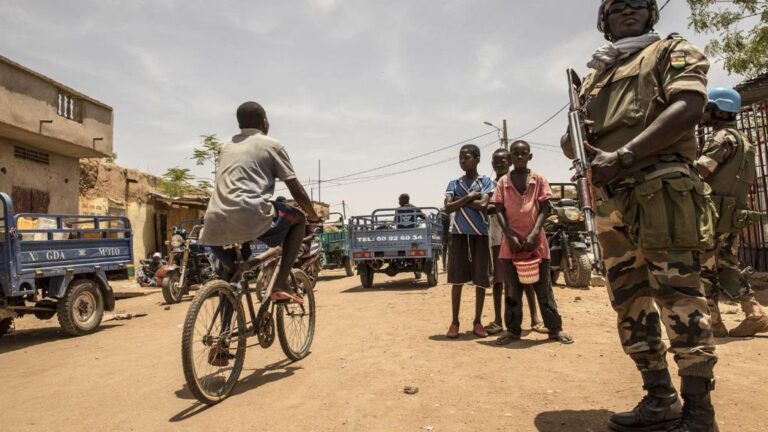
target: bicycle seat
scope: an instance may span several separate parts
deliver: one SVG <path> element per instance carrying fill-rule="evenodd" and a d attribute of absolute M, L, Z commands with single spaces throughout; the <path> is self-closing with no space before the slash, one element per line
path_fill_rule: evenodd
<path fill-rule="evenodd" d="M 282 254 L 282 246 L 274 246 L 276 247 L 271 247 L 262 253 L 258 255 L 253 255 L 247 259 L 243 265 L 244 270 L 250 270 L 262 264 L 268 260 L 273 258 L 278 257 Z"/>

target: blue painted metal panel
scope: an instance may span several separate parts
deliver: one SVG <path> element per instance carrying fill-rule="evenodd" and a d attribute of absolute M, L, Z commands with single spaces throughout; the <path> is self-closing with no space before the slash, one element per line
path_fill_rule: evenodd
<path fill-rule="evenodd" d="M 377 209 L 369 216 L 353 216 L 349 222 L 349 255 L 355 261 L 364 261 L 374 259 L 416 259 L 431 258 L 436 251 L 442 250 L 442 226 L 438 208 L 415 208 L 413 212 L 420 211 L 425 215 L 424 220 L 418 220 L 413 228 L 397 228 L 398 224 L 396 209 Z M 426 250 L 426 257 L 409 256 L 408 252 L 414 249 Z M 356 252 L 371 252 L 372 258 L 354 258 Z"/>

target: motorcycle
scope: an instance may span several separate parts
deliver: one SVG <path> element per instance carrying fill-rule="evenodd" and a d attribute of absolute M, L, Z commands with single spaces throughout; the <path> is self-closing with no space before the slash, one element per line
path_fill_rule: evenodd
<path fill-rule="evenodd" d="M 322 268 L 322 253 L 323 251 L 321 242 L 316 232 L 314 232 L 304 237 L 298 257 L 294 265 L 294 267 L 302 269 L 309 277 L 311 282 L 311 287 L 314 288 L 317 282 L 317 279 Z"/>
<path fill-rule="evenodd" d="M 158 286 L 158 281 L 156 277 L 157 273 L 165 264 L 161 259 L 155 266 L 152 258 L 140 260 L 140 268 L 136 277 L 136 282 L 142 287 L 154 287 Z"/>
<path fill-rule="evenodd" d="M 169 304 L 179 303 L 182 297 L 188 293 L 193 285 L 201 285 L 218 277 L 216 271 L 218 267 L 213 256 L 208 249 L 198 244 L 197 240 L 202 228 L 201 220 L 182 222 L 178 227 L 174 226 L 171 240 L 165 242 L 169 247 L 168 264 L 160 268 L 157 273 L 157 280 L 162 280 L 162 290 L 165 301 Z M 195 223 L 190 232 L 185 231 L 184 226 L 189 223 Z"/>
<path fill-rule="evenodd" d="M 554 214 L 545 221 L 544 228 L 551 252 L 551 281 L 556 281 L 561 271 L 563 272 L 566 286 L 576 288 L 587 288 L 590 284 L 593 265 L 590 254 L 590 238 L 585 225 L 584 216 L 579 207 L 578 200 L 564 198 L 553 203 Z"/>

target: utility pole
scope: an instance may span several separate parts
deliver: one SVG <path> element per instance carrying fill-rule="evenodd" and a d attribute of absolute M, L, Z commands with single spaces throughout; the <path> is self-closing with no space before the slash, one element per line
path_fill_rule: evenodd
<path fill-rule="evenodd" d="M 502 141 L 503 147 L 507 150 L 509 150 L 508 134 L 507 125 L 507 120 L 503 118 L 503 136 Z"/>
<path fill-rule="evenodd" d="M 322 202 L 321 197 L 321 162 L 322 161 L 318 160 L 318 201 L 321 202 Z"/>
<path fill-rule="evenodd" d="M 342 202 L 342 209 L 343 219 L 345 222 L 347 218 L 346 215 L 346 205 L 344 199 Z"/>

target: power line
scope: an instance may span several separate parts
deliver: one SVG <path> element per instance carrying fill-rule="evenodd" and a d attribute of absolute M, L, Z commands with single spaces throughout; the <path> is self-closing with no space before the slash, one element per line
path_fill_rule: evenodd
<path fill-rule="evenodd" d="M 468 143 L 476 139 L 484 137 L 496 132 L 494 131 L 490 131 L 490 132 L 479 135 L 459 142 L 424 153 L 417 155 L 398 161 L 373 168 L 326 180 L 321 180 L 322 182 L 329 181 L 333 181 L 371 172 L 401 164 L 410 161 L 442 151 L 457 146 Z"/>

